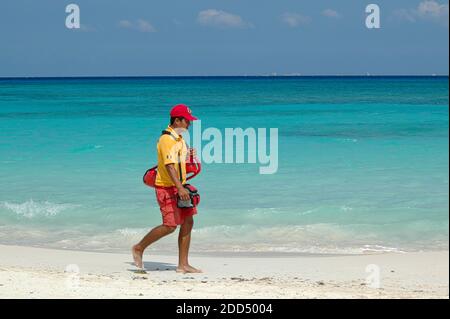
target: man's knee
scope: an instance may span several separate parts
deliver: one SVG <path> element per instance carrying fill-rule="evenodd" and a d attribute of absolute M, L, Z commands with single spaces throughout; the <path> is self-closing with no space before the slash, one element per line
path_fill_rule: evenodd
<path fill-rule="evenodd" d="M 171 226 L 163 225 L 165 228 L 167 232 L 168 234 L 169 232 L 169 234 L 174 232 L 176 230 L 177 226 Z"/>

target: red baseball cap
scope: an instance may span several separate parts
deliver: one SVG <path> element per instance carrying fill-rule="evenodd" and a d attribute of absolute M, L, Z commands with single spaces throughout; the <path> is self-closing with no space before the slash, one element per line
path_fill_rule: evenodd
<path fill-rule="evenodd" d="M 190 121 L 193 121 L 199 119 L 192 115 L 192 113 L 191 109 L 187 106 L 183 104 L 180 104 L 176 105 L 171 109 L 170 114 L 171 117 L 182 117 Z"/>

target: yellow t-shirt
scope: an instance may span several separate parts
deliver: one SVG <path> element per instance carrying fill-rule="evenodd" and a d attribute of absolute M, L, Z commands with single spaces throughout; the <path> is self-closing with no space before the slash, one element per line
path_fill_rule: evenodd
<path fill-rule="evenodd" d="M 187 147 L 185 142 L 181 135 L 178 135 L 170 126 L 165 130 L 172 133 L 171 135 L 163 134 L 159 139 L 157 146 L 158 161 L 157 174 L 155 184 L 157 186 L 161 186 L 166 187 L 175 186 L 166 168 L 166 164 L 174 164 L 174 167 L 177 172 L 178 180 L 180 175 L 178 162 L 180 158 L 181 166 L 182 184 L 186 184 L 186 165 Z"/>

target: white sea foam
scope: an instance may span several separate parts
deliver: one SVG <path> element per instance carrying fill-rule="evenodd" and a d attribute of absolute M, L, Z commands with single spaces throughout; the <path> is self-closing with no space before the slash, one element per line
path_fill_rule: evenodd
<path fill-rule="evenodd" d="M 324 254 L 357 254 L 377 252 L 401 252 L 400 248 L 391 247 L 379 244 L 379 239 L 373 234 L 357 234 L 351 230 L 337 225 L 329 224 L 313 224 L 309 225 L 301 225 L 266 227 L 259 227 L 247 225 L 233 226 L 216 226 L 193 229 L 193 235 L 195 240 L 201 243 L 201 249 L 207 251 L 260 252 L 278 252 Z"/>
<path fill-rule="evenodd" d="M 348 142 L 357 143 L 358 141 L 358 139 L 354 138 L 345 138 L 343 139 L 336 139 L 339 141 L 344 142 Z"/>
<path fill-rule="evenodd" d="M 201 253 L 287 253 L 310 254 L 364 254 L 393 252 L 398 253 L 409 251 L 430 250 L 430 246 L 435 250 L 443 250 L 448 249 L 448 238 L 434 238 L 427 242 L 405 242 L 393 244 L 372 233 L 358 233 L 348 228 L 330 224 L 314 224 L 308 225 L 261 227 L 250 225 L 222 225 L 198 228 L 194 228 L 191 251 Z M 107 251 L 128 252 L 130 247 L 141 239 L 150 230 L 147 228 L 125 228 L 113 230 L 96 231 L 95 229 L 48 230 L 42 229 L 38 230 L 22 227 L 0 226 L 0 242 L 5 243 L 68 249 L 75 249 L 93 251 Z M 160 253 L 177 253 L 177 242 L 175 236 L 166 236 L 152 246 L 152 251 Z"/>
<path fill-rule="evenodd" d="M 136 236 L 140 236 L 143 234 L 145 234 L 146 229 L 142 228 L 124 228 L 122 229 L 118 229 L 117 232 L 118 233 L 123 236 L 127 238 L 136 238 Z"/>
<path fill-rule="evenodd" d="M 52 217 L 57 215 L 66 210 L 77 207 L 80 205 L 68 204 L 61 204 L 53 203 L 46 201 L 40 202 L 36 202 L 32 199 L 29 200 L 22 203 L 14 203 L 6 201 L 0 203 L 0 207 L 2 207 L 22 217 L 29 218 L 42 217 Z"/>
<path fill-rule="evenodd" d="M 373 253 L 380 252 L 388 252 L 405 253 L 405 251 L 395 247 L 390 247 L 379 245 L 365 245 L 362 247 L 362 251 L 366 253 L 375 252 Z"/>
<path fill-rule="evenodd" d="M 309 215 L 314 213 L 319 210 L 317 209 L 309 209 L 309 210 L 298 212 L 297 215 L 302 216 Z"/>

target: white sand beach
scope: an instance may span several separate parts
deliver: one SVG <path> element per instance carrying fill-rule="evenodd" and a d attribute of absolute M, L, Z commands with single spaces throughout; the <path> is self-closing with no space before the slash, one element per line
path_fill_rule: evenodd
<path fill-rule="evenodd" d="M 390 253 L 369 255 L 335 256 L 228 256 L 191 256 L 191 264 L 199 267 L 205 272 L 200 274 L 181 274 L 175 272 L 177 256 L 152 255 L 150 250 L 144 257 L 147 274 L 139 274 L 131 263 L 131 256 L 127 254 L 102 253 L 48 249 L 0 245 L 0 298 L 449 298 L 449 252 Z"/>

